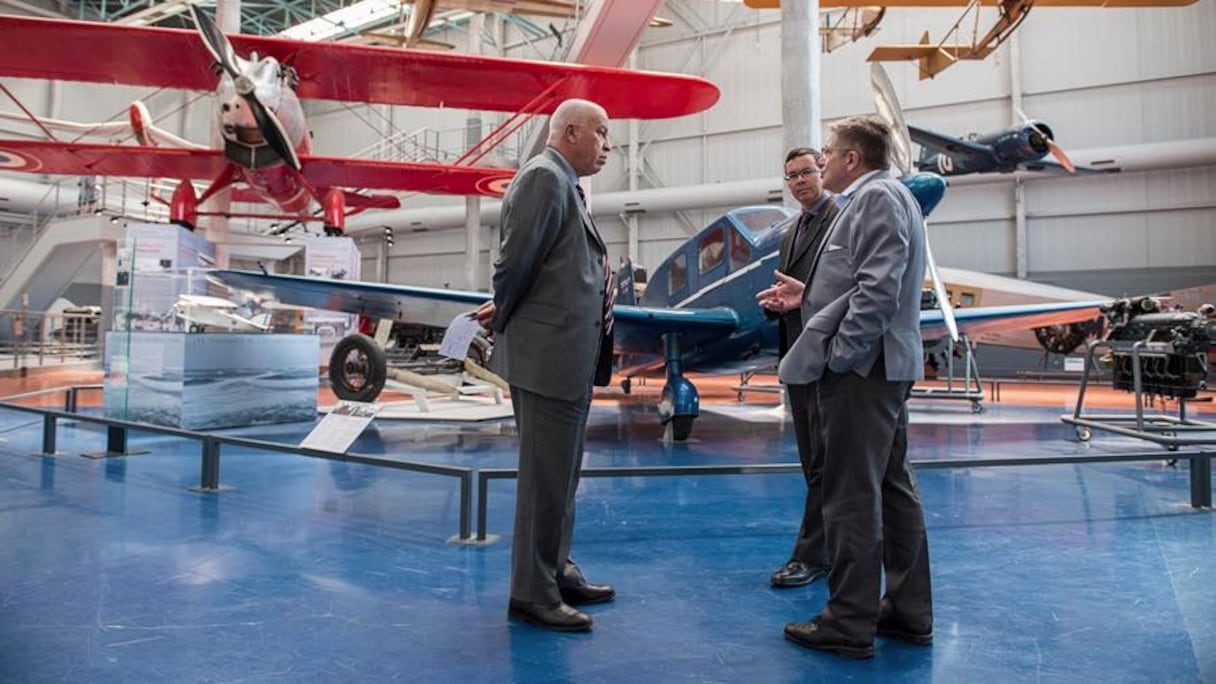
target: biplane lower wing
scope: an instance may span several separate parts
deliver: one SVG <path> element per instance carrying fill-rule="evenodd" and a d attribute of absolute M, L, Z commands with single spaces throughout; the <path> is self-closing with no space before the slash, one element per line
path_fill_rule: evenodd
<path fill-rule="evenodd" d="M 0 141 L 0 170 L 57 175 L 96 175 L 150 178 L 209 179 L 218 177 L 230 163 L 220 151 L 39 141 Z M 468 195 L 501 196 L 515 172 L 509 169 L 441 165 L 422 163 L 383 162 L 361 159 L 301 156 L 301 174 L 315 187 L 346 187 Z"/>
<path fill-rule="evenodd" d="M 268 296 L 287 304 L 441 327 L 446 327 L 454 317 L 470 311 L 491 298 L 487 293 L 353 281 L 330 280 L 300 276 L 266 274 L 235 270 L 214 270 L 208 276 L 228 287 Z M 743 332 L 738 312 L 726 307 L 693 309 L 618 305 L 614 308 L 616 348 L 619 353 L 649 355 L 662 353 L 664 336 L 678 333 L 682 350 L 692 350 L 705 343 Z M 1002 331 L 1019 330 L 1088 320 L 1097 316 L 1101 301 L 1086 301 L 956 309 L 954 313 L 960 329 L 972 335 Z M 947 335 L 941 310 L 935 309 L 920 313 L 922 336 L 926 339 L 938 339 Z M 756 367 L 771 363 L 772 359 L 757 359 Z M 711 371 L 713 363 L 699 367 Z"/>

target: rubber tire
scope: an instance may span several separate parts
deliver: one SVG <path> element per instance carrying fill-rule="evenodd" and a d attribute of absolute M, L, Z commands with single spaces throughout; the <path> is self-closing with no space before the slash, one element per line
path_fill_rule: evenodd
<path fill-rule="evenodd" d="M 330 358 L 329 367 L 329 379 L 332 390 L 339 399 L 364 402 L 374 401 L 384 389 L 387 372 L 387 362 L 385 352 L 370 337 L 360 334 L 353 334 L 342 339 L 335 346 Z M 361 374 L 361 379 L 351 379 L 354 374 Z"/>
<path fill-rule="evenodd" d="M 672 431 L 672 439 L 677 442 L 682 442 L 687 440 L 691 433 L 694 421 L 697 416 L 685 415 L 675 416 L 671 419 Z"/>

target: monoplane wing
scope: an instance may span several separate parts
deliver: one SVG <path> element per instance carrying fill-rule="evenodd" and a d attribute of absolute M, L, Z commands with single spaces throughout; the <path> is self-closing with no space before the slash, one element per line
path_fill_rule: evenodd
<path fill-rule="evenodd" d="M 0 169 L 36 173 L 67 175 L 95 175 L 152 178 L 207 179 L 217 178 L 229 163 L 220 151 L 40 141 L 0 141 Z M 301 174 L 316 187 L 370 188 L 443 194 L 501 196 L 514 173 L 511 169 L 444 165 L 428 163 L 389 162 L 364 159 L 308 156 L 301 155 Z"/>
<path fill-rule="evenodd" d="M 666 118 L 701 112 L 718 100 L 720 90 L 711 82 L 695 77 L 566 64 L 344 44 L 307 42 L 233 34 L 229 39 L 237 54 L 271 56 L 298 73 L 298 97 L 366 103 L 549 114 L 565 98 L 586 98 L 601 104 L 612 118 Z M 200 91 L 214 90 L 219 78 L 211 67 L 213 59 L 194 31 L 88 22 L 6 16 L 0 17 L 0 76 L 176 88 Z"/>
<path fill-rule="evenodd" d="M 288 304 L 428 325 L 445 326 L 456 316 L 469 311 L 492 297 L 487 293 L 389 284 L 321 279 L 301 276 L 265 274 L 249 271 L 217 270 L 209 273 L 209 277 L 231 288 L 251 291 Z M 735 312 L 725 309 L 670 309 L 619 305 L 614 308 L 618 343 L 632 339 L 647 349 L 659 344 L 663 334 L 680 332 L 682 342 L 689 344 L 729 334 L 738 328 L 739 320 Z"/>
<path fill-rule="evenodd" d="M 965 308 L 954 308 L 953 313 L 960 330 L 973 338 L 981 334 L 1024 330 L 1054 325 L 1059 325 L 1089 320 L 1099 316 L 1099 308 L 1108 300 L 1077 302 L 1059 302 L 1036 304 Z M 948 335 L 941 311 L 936 309 L 921 311 L 921 327 L 922 337 L 927 340 L 944 338 Z"/>
<path fill-rule="evenodd" d="M 908 129 L 910 138 L 919 145 L 935 152 L 953 155 L 970 155 L 990 159 L 992 155 L 992 148 L 963 139 L 910 125 Z"/>

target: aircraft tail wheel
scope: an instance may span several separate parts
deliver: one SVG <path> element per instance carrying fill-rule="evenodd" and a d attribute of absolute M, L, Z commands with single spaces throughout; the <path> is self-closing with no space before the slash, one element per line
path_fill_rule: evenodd
<path fill-rule="evenodd" d="M 679 442 L 686 441 L 690 436 L 696 416 L 686 415 L 675 416 L 671 419 L 672 435 L 673 440 Z"/>
<path fill-rule="evenodd" d="M 1083 426 L 1078 426 L 1075 431 L 1078 439 L 1082 442 L 1087 442 L 1091 440 L 1092 436 L 1092 432 L 1090 428 Z"/>
<path fill-rule="evenodd" d="M 984 406 L 980 402 L 974 401 L 971 404 L 971 409 L 972 413 L 976 414 L 980 414 L 984 412 Z"/>
<path fill-rule="evenodd" d="M 204 328 L 202 325 L 194 324 L 190 324 L 188 330 L 191 333 L 199 333 L 203 332 Z"/>
<path fill-rule="evenodd" d="M 621 379 L 620 386 L 625 395 L 631 394 L 632 384 L 631 378 L 628 377 Z"/>
<path fill-rule="evenodd" d="M 331 354 L 329 366 L 329 376 L 331 388 L 339 399 L 365 402 L 374 401 L 384 388 L 387 374 L 387 363 L 385 353 L 370 337 L 360 334 L 354 334 L 346 337 L 339 341 Z"/>

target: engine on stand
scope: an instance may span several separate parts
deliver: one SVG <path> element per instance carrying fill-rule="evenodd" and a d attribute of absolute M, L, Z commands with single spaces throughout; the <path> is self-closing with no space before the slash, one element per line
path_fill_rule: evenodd
<path fill-rule="evenodd" d="M 1105 338 L 1109 351 L 1104 358 L 1113 373 L 1113 386 L 1117 389 L 1173 398 L 1194 398 L 1200 390 L 1205 389 L 1208 372 L 1208 355 L 1216 329 L 1216 322 L 1193 312 L 1163 311 L 1158 300 L 1150 296 L 1130 299 L 1120 299 L 1102 307 L 1101 311 L 1108 323 L 1108 332 Z M 1139 371 L 1139 388 L 1136 384 L 1137 367 Z"/>

